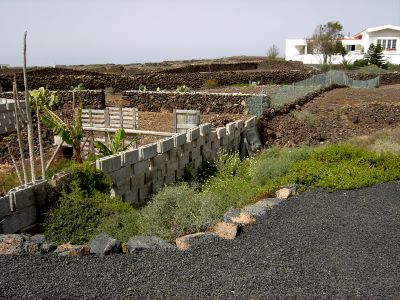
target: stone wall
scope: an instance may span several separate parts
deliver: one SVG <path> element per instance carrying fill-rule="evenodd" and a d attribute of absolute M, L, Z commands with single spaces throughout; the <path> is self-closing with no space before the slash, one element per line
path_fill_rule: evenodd
<path fill-rule="evenodd" d="M 247 114 L 247 99 L 255 95 L 249 94 L 236 94 L 214 93 L 210 93 L 192 92 L 188 93 L 168 92 L 152 92 L 130 91 L 125 91 L 123 94 L 123 99 L 128 100 L 131 106 L 136 107 L 141 111 L 150 111 L 155 112 L 165 110 L 172 112 L 175 109 L 199 110 L 202 114 L 215 113 Z"/>
<path fill-rule="evenodd" d="M 75 91 L 75 95 L 77 103 L 80 96 L 83 103 L 83 108 L 104 109 L 105 107 L 105 94 L 104 90 L 78 90 L 80 91 Z M 68 90 L 59 90 L 60 97 L 59 101 L 55 109 L 71 109 L 72 99 L 72 91 Z M 0 92 L 0 98 L 13 99 L 13 92 Z M 24 92 L 19 92 L 19 99 L 24 99 L 25 97 Z"/>
<path fill-rule="evenodd" d="M 160 73 L 176 74 L 181 73 L 209 72 L 227 71 L 250 70 L 255 70 L 259 67 L 257 62 L 242 62 L 240 63 L 224 63 L 202 64 L 194 64 L 181 67 L 167 69 L 159 72 Z"/>
<path fill-rule="evenodd" d="M 242 132 L 246 129 L 254 128 L 256 124 L 256 119 L 252 118 L 244 122 L 240 120 L 228 124 L 224 127 L 213 129 L 211 124 L 204 124 L 189 130 L 185 133 L 177 134 L 171 137 L 160 140 L 156 143 L 147 145 L 134 150 L 125 151 L 118 154 L 96 160 L 96 168 L 103 170 L 111 179 L 113 183 L 113 193 L 122 197 L 123 200 L 136 206 L 143 206 L 151 195 L 167 184 L 170 184 L 183 177 L 185 170 L 195 176 L 204 159 L 215 159 L 219 151 L 223 149 L 229 152 L 239 150 Z M 38 221 L 45 207 L 51 206 L 48 199 L 54 199 L 54 192 L 61 183 L 55 184 L 55 188 L 51 187 L 48 181 L 40 181 L 34 184 L 14 188 L 6 195 L 0 198 L 0 234 L 26 231 Z"/>
<path fill-rule="evenodd" d="M 240 83 L 247 83 L 250 81 L 258 81 L 262 84 L 286 84 L 304 80 L 318 71 L 282 70 L 266 70 L 264 71 L 240 71 L 218 72 L 194 73 L 172 74 L 153 73 L 153 74 L 133 76 L 127 76 L 112 74 L 104 74 L 78 75 L 73 74 L 61 75 L 57 75 L 42 73 L 40 75 L 30 74 L 28 80 L 30 89 L 34 89 L 45 86 L 52 90 L 69 90 L 71 86 L 76 86 L 81 84 L 88 89 L 103 89 L 112 86 L 116 92 L 128 90 L 138 90 L 140 86 L 144 85 L 150 90 L 156 90 L 158 87 L 162 89 L 175 90 L 177 86 L 184 85 L 194 88 L 201 88 L 207 80 L 211 79 L 215 80 L 221 85 L 230 85 Z M 13 75 L 0 75 L 0 83 L 5 91 L 11 91 Z M 19 90 L 23 90 L 23 80 L 22 76 L 18 76 L 17 81 Z"/>

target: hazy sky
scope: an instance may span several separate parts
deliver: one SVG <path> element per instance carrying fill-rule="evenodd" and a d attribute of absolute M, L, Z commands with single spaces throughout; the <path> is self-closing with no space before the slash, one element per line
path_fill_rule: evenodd
<path fill-rule="evenodd" d="M 24 30 L 28 30 L 28 65 L 116 63 L 152 62 L 166 60 L 210 58 L 238 55 L 264 55 L 272 44 L 277 44 L 283 57 L 284 53 L 285 38 L 303 38 L 312 34 L 316 26 L 331 21 L 338 21 L 343 24 L 345 33 L 354 34 L 366 28 L 390 24 L 400 26 L 400 0 L 361 1 L 341 0 L 328 1 L 320 0 L 277 0 L 271 1 L 249 0 L 67 0 L 0 0 L 0 64 L 22 65 L 22 39 Z"/>

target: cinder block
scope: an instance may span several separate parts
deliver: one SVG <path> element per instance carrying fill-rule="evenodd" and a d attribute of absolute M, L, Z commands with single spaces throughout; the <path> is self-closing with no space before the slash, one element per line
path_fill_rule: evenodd
<path fill-rule="evenodd" d="M 245 121 L 244 126 L 245 127 L 247 128 L 256 126 L 256 119 L 257 121 L 256 117 L 251 117 L 251 118 Z"/>
<path fill-rule="evenodd" d="M 129 180 L 131 173 L 131 168 L 129 167 L 121 167 L 119 170 L 115 171 L 112 173 L 113 179 L 117 185 L 119 181 Z"/>
<path fill-rule="evenodd" d="M 144 161 L 154 157 L 157 155 L 157 144 L 148 144 L 150 145 L 143 146 L 139 148 L 138 147 L 139 153 L 139 159 Z"/>
<path fill-rule="evenodd" d="M 134 149 L 136 150 L 132 150 L 121 152 L 121 166 L 126 166 L 132 164 L 133 164 L 139 161 L 139 153 L 138 149 Z"/>
<path fill-rule="evenodd" d="M 242 131 L 244 127 L 244 123 L 243 120 L 237 120 L 239 121 L 235 121 L 236 127 L 239 131 Z"/>
<path fill-rule="evenodd" d="M 141 187 L 145 185 L 145 175 L 143 172 L 142 174 L 132 175 L 131 178 L 131 183 L 132 187 Z"/>
<path fill-rule="evenodd" d="M 192 151 L 194 148 L 192 142 L 189 142 L 184 145 L 183 146 L 183 151 L 182 156 L 188 155 L 188 153 Z"/>
<path fill-rule="evenodd" d="M 145 161 L 140 161 L 132 165 L 133 170 L 133 174 L 137 175 L 142 174 L 143 174 L 149 171 L 150 165 L 150 161 L 148 160 L 143 160 Z"/>
<path fill-rule="evenodd" d="M 200 128 L 198 127 L 190 129 L 187 132 L 187 140 L 188 142 L 192 142 L 196 140 L 200 137 Z"/>
<path fill-rule="evenodd" d="M 234 133 L 236 129 L 236 122 L 232 122 L 227 124 L 226 125 L 226 134 L 229 135 Z"/>
<path fill-rule="evenodd" d="M 185 144 L 187 141 L 187 134 L 185 133 L 180 133 L 182 134 L 178 134 L 173 136 L 174 140 L 174 147 L 178 147 Z"/>
<path fill-rule="evenodd" d="M 204 124 L 203 124 L 199 126 L 200 130 L 200 135 L 204 136 L 205 135 L 210 133 L 212 129 L 212 125 L 210 123 L 206 123 Z"/>
<path fill-rule="evenodd" d="M 226 127 L 220 127 L 216 129 L 216 131 L 218 139 L 222 139 L 221 138 L 226 136 Z"/>
<path fill-rule="evenodd" d="M 34 190 L 33 185 L 30 185 L 26 187 L 17 187 L 9 191 L 9 196 L 11 212 L 13 212 L 36 204 L 35 201 Z"/>
<path fill-rule="evenodd" d="M 122 164 L 121 163 L 122 159 L 120 154 L 116 154 L 116 155 L 109 156 L 96 160 L 96 168 L 99 169 L 103 170 L 105 173 L 109 173 L 117 170 L 120 169 Z"/>
<path fill-rule="evenodd" d="M 157 144 L 157 152 L 160 154 L 164 153 L 174 148 L 174 138 L 172 137 L 170 138 L 166 138 L 158 141 Z"/>
<path fill-rule="evenodd" d="M 18 231 L 26 227 L 35 223 L 36 221 L 36 207 L 37 206 L 33 205 L 32 206 L 26 207 L 24 209 L 16 211 L 11 214 L 3 219 L 2 223 L 3 233 L 6 234 L 16 233 Z"/>
<path fill-rule="evenodd" d="M 50 188 L 49 182 L 47 180 L 43 180 L 34 184 L 34 190 L 35 200 L 37 204 L 41 204 L 47 202 L 48 192 Z"/>
<path fill-rule="evenodd" d="M 9 195 L 7 195 L 5 196 L 0 198 L 0 219 L 11 214 L 10 204 L 10 200 Z"/>

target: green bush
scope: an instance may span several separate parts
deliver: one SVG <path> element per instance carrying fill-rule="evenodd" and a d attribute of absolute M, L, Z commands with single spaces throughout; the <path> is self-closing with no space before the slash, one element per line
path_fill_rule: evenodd
<path fill-rule="evenodd" d="M 50 211 L 44 222 L 45 235 L 48 239 L 58 243 L 70 242 L 76 244 L 80 244 L 88 242 L 93 236 L 97 228 L 105 218 L 113 214 L 126 213 L 131 212 L 133 208 L 128 204 L 123 202 L 118 198 L 114 198 L 94 190 L 88 197 L 87 193 L 77 189 L 75 189 L 68 194 L 64 194 L 60 201 L 60 206 Z"/>
<path fill-rule="evenodd" d="M 359 60 L 355 60 L 353 64 L 353 66 L 358 67 L 364 67 L 368 66 L 369 63 L 367 59 L 357 59 Z"/>
<path fill-rule="evenodd" d="M 330 145 L 332 146 L 317 150 L 312 154 L 308 160 L 304 160 L 293 164 L 288 173 L 286 180 L 313 188 L 322 188 L 331 190 L 340 189 L 352 189 L 400 179 L 400 156 L 392 153 L 380 153 L 369 152 L 363 149 L 354 147 L 349 145 Z"/>
<path fill-rule="evenodd" d="M 125 243 L 129 240 L 129 238 L 134 236 L 139 235 L 137 220 L 138 220 L 138 212 L 134 210 L 134 211 L 128 213 L 118 214 L 114 214 L 104 219 L 97 229 L 95 233 L 99 234 L 104 232 L 107 233 L 114 238 L 119 240 Z"/>
<path fill-rule="evenodd" d="M 253 182 L 258 186 L 264 185 L 269 181 L 273 181 L 278 179 L 286 174 L 293 163 L 298 161 L 307 159 L 310 155 L 312 151 L 309 147 L 286 149 L 281 149 L 274 147 L 263 152 L 258 158 L 256 162 L 252 167 L 250 172 Z"/>
<path fill-rule="evenodd" d="M 152 201 L 145 207 L 141 210 L 137 221 L 138 227 L 138 232 L 142 235 L 156 235 L 160 237 L 171 241 L 179 236 L 200 231 L 205 229 L 214 221 L 213 212 L 213 203 L 215 203 L 211 197 L 205 193 L 197 193 L 196 188 L 186 183 L 181 183 L 176 185 L 163 188 L 160 192 L 153 196 Z"/>
<path fill-rule="evenodd" d="M 97 191 L 97 192 L 109 194 L 111 189 L 112 182 L 103 171 L 97 169 L 87 163 L 81 164 L 74 164 L 68 172 L 72 174 L 69 182 L 64 188 L 65 192 L 68 193 L 74 190 L 80 190 L 90 195 Z"/>

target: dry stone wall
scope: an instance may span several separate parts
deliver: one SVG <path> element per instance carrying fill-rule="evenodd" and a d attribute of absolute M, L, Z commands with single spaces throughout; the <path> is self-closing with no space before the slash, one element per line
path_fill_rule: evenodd
<path fill-rule="evenodd" d="M 138 90 L 140 86 L 144 85 L 150 90 L 156 90 L 158 87 L 162 89 L 175 90 L 177 86 L 184 85 L 194 88 L 201 88 L 207 80 L 211 79 L 215 80 L 221 85 L 230 85 L 238 83 L 247 83 L 250 81 L 258 81 L 262 84 L 286 84 L 304 80 L 318 71 L 292 70 L 261 70 L 259 71 L 241 71 L 185 73 L 179 74 L 168 74 L 156 73 L 144 75 L 130 76 L 111 74 L 98 74 L 82 75 L 70 74 L 62 75 L 42 72 L 40 75 L 31 74 L 28 78 L 30 90 L 45 86 L 52 90 L 68 90 L 73 86 L 81 84 L 88 89 L 104 89 L 108 87 L 112 87 L 118 92 L 128 90 Z M 11 91 L 13 75 L 0 75 L 0 84 L 4 91 Z M 23 79 L 21 75 L 17 77 L 18 90 L 23 90 Z"/>
<path fill-rule="evenodd" d="M 80 90 L 75 92 L 75 98 L 77 102 L 80 96 L 82 100 L 84 108 L 101 109 L 105 109 L 105 94 L 104 90 Z M 72 101 L 73 96 L 71 95 L 73 94 L 71 90 L 62 90 L 57 92 L 60 94 L 59 104 L 58 102 L 56 109 L 63 108 L 70 109 Z M 13 99 L 13 92 L 0 92 L 0 98 Z M 24 99 L 25 97 L 24 92 L 19 92 L 19 99 Z"/>
<path fill-rule="evenodd" d="M 202 114 L 215 113 L 247 114 L 247 99 L 255 95 L 249 94 L 236 94 L 214 93 L 210 93 L 192 92 L 188 93 L 168 92 L 152 92 L 130 91 L 125 91 L 123 94 L 123 99 L 128 100 L 131 106 L 136 107 L 141 111 L 148 111 L 157 112 L 162 110 L 166 110 L 171 112 L 175 109 L 199 110 Z"/>

